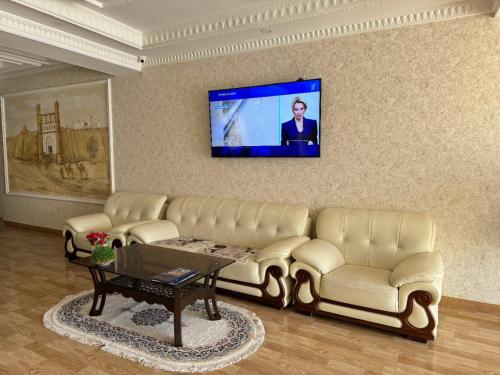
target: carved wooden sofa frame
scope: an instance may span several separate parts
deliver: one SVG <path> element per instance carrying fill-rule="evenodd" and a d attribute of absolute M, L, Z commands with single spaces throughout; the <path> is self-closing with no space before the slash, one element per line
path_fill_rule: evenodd
<path fill-rule="evenodd" d="M 373 309 L 332 300 L 320 297 L 316 292 L 314 286 L 314 282 L 310 273 L 304 270 L 298 270 L 295 276 L 296 280 L 293 290 L 293 305 L 296 312 L 304 314 L 316 315 L 320 315 L 350 322 L 364 325 L 400 334 L 410 339 L 425 343 L 429 340 L 434 340 L 433 332 L 438 324 L 432 314 L 429 307 L 433 299 L 431 293 L 424 290 L 418 290 L 411 293 L 408 297 L 405 310 L 400 313 L 396 313 Z M 319 310 L 318 306 L 320 302 L 379 314 L 397 318 L 401 321 L 401 328 L 392 327 L 365 320 Z M 414 327 L 408 319 L 412 313 L 414 304 L 416 303 L 423 307 L 427 316 L 428 324 L 424 327 Z M 309 303 L 302 302 L 299 296 L 299 289 L 309 281 L 309 290 L 313 298 Z"/>

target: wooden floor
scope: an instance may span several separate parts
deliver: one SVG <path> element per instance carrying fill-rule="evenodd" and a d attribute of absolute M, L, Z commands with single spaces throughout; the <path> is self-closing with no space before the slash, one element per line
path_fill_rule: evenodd
<path fill-rule="evenodd" d="M 380 331 L 324 318 L 303 316 L 288 309 L 281 311 L 242 300 L 221 296 L 220 299 L 245 307 L 255 312 L 263 321 L 266 331 L 265 342 L 256 354 L 236 364 L 212 373 L 217 374 L 451 374 L 500 374 L 500 316 L 488 313 L 474 312 L 459 306 L 442 307 L 440 311 L 439 332 L 437 340 L 430 344 L 422 344 Z M 63 237 L 59 235 L 24 229 L 0 226 L 0 374 L 80 374 L 84 375 L 123 374 L 168 374 L 164 372 L 150 369 L 101 351 L 97 348 L 80 344 L 56 334 L 44 328 L 42 318 L 45 311 L 67 295 L 92 288 L 90 276 L 85 268 L 68 264 L 63 255 Z"/>

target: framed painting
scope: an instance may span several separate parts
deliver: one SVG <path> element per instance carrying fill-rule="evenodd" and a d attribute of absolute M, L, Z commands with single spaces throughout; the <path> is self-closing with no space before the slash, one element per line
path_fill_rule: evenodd
<path fill-rule="evenodd" d="M 6 193 L 10 195 L 99 203 L 104 201 L 114 190 L 113 156 L 112 147 L 111 84 L 110 80 L 85 83 L 3 95 L 1 99 L 2 126 Z"/>

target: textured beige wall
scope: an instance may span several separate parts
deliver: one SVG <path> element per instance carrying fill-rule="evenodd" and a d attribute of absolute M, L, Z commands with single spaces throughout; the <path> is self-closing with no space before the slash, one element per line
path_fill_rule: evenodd
<path fill-rule="evenodd" d="M 316 210 L 329 206 L 376 208 L 430 212 L 437 222 L 437 247 L 443 254 L 446 266 L 444 295 L 500 304 L 500 277 L 497 271 L 500 262 L 500 21 L 484 16 L 360 35 L 295 46 L 151 68 L 140 74 L 112 78 L 116 185 L 118 190 L 164 192 L 171 196 L 190 194 L 302 203 Z M 293 80 L 299 77 L 322 79 L 321 159 L 211 159 L 210 154 L 209 120 L 207 90 Z M 97 206 L 7 196 L 4 207 L 6 219 L 38 225 L 61 227 L 66 216 L 97 210 Z M 9 92 L 99 78 L 99 74 L 82 70 L 73 70 L 5 82 Z"/>

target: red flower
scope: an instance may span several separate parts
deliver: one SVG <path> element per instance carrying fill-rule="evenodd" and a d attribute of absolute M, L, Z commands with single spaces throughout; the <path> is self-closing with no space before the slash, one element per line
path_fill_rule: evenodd
<path fill-rule="evenodd" d="M 96 242 L 100 245 L 106 245 L 109 238 L 109 234 L 105 232 L 90 232 L 86 237 L 93 247 L 96 243 Z"/>

